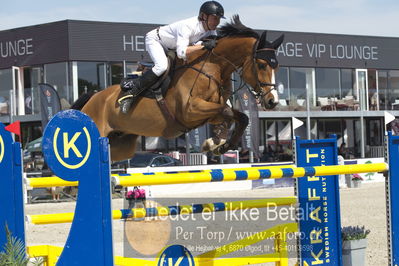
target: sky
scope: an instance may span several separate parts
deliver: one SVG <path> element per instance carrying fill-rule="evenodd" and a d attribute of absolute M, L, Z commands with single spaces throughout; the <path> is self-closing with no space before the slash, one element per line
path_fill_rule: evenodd
<path fill-rule="evenodd" d="M 247 26 L 256 29 L 302 32 L 331 33 L 361 35 L 399 37 L 398 21 L 399 17 L 399 0 L 304 0 L 300 1 L 296 0 L 219 0 L 225 9 L 226 22 L 230 19 L 233 14 L 239 14 L 242 22 Z M 3 0 L 0 9 L 0 31 L 9 29 L 69 19 L 114 22 L 148 23 L 165 24 L 197 15 L 200 5 L 205 1 L 195 0 L 149 0 L 145 1 L 125 0 L 114 0 L 110 1 L 100 0 L 68 0 L 64 1 L 50 0 L 19 0 L 9 1 Z"/>

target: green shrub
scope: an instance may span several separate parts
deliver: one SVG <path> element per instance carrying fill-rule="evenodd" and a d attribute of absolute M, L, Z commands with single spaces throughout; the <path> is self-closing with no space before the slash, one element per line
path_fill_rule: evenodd
<path fill-rule="evenodd" d="M 25 248 L 23 241 L 11 235 L 11 233 L 9 230 L 7 224 L 6 226 L 6 230 L 7 242 L 4 246 L 4 251 L 0 253 L 0 265 L 3 266 L 25 266 L 29 263 L 29 259 L 26 255 Z"/>
<path fill-rule="evenodd" d="M 370 232 L 370 230 L 366 230 L 364 226 L 346 226 L 348 227 L 344 227 L 341 229 L 342 239 L 343 241 L 348 240 L 358 240 L 366 238 L 367 236 Z"/>

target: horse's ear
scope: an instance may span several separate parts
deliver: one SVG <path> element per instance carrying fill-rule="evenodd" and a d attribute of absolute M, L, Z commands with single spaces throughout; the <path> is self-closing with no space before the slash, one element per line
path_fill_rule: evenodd
<path fill-rule="evenodd" d="M 266 39 L 267 31 L 263 31 L 259 40 L 258 48 L 265 48 L 267 40 L 266 42 Z"/>
<path fill-rule="evenodd" d="M 273 49 L 277 49 L 282 43 L 284 40 L 284 34 L 282 34 L 279 38 L 275 40 L 272 44 Z"/>

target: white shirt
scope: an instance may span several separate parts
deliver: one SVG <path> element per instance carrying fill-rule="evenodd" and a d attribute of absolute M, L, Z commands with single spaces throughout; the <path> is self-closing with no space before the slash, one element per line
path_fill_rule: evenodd
<path fill-rule="evenodd" d="M 198 20 L 198 17 L 193 17 L 184 20 L 178 21 L 174 23 L 164 26 L 160 26 L 159 31 L 160 43 L 165 47 L 169 49 L 176 49 L 177 55 L 180 58 L 186 60 L 186 50 L 189 45 L 195 44 L 201 39 L 208 36 L 217 34 L 215 30 L 209 31 L 205 30 L 203 26 L 201 21 Z"/>

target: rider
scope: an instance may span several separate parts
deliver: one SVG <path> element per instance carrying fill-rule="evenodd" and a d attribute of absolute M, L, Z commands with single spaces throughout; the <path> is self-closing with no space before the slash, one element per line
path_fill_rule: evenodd
<path fill-rule="evenodd" d="M 202 39 L 216 34 L 216 28 L 220 22 L 220 18 L 224 18 L 224 10 L 221 4 L 215 1 L 208 1 L 203 3 L 197 16 L 176 22 L 169 25 L 159 27 L 147 33 L 145 41 L 147 50 L 155 65 L 152 69 L 146 72 L 139 78 L 132 80 L 122 80 L 121 87 L 123 93 L 122 97 L 118 100 L 120 104 L 121 112 L 126 114 L 132 105 L 134 98 L 138 96 L 141 92 L 155 84 L 159 77 L 167 70 L 168 62 L 165 51 L 169 49 L 176 49 L 177 56 L 183 60 L 187 60 L 187 56 L 193 52 L 202 49 L 212 50 L 216 44 L 215 39 L 211 39 L 198 44 L 198 42 Z"/>

